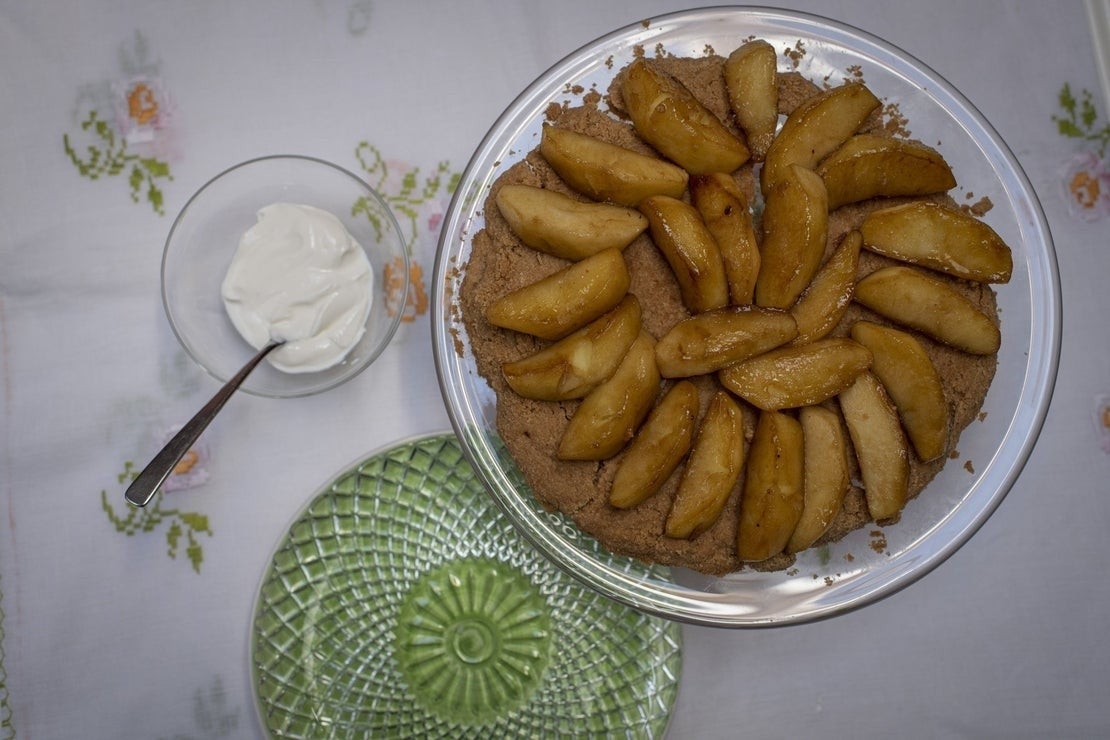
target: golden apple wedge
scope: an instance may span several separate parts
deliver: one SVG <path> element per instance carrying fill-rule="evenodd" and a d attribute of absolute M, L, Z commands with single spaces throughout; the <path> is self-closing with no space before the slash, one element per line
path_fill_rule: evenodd
<path fill-rule="evenodd" d="M 796 164 L 811 169 L 856 133 L 867 119 L 881 105 L 878 99 L 863 83 L 848 83 L 828 90 L 801 104 L 789 115 L 768 149 L 761 174 L 761 187 L 764 194 L 768 194 L 770 188 L 785 172 L 789 165 Z"/>
<path fill-rule="evenodd" d="M 798 523 L 804 507 L 804 438 L 800 422 L 786 413 L 771 411 L 760 412 L 748 456 L 741 501 L 737 541 L 737 554 L 740 560 L 754 562 L 765 560 L 783 551 Z"/>
<path fill-rule="evenodd" d="M 712 373 L 775 348 L 791 340 L 797 333 L 796 320 L 787 312 L 749 306 L 732 306 L 695 315 L 676 324 L 656 343 L 656 357 L 661 375 L 666 378 L 687 377 Z"/>
<path fill-rule="evenodd" d="M 833 411 L 821 406 L 810 406 L 799 410 L 799 420 L 802 427 L 804 447 L 803 506 L 799 520 L 785 548 L 787 552 L 795 553 L 810 547 L 826 532 L 840 511 L 846 494 L 850 486 L 850 470 L 848 460 L 848 447 L 839 416 Z"/>
<path fill-rule="evenodd" d="M 629 65 L 620 86 L 628 113 L 638 134 L 665 157 L 691 173 L 732 172 L 749 160 L 750 153 L 745 143 L 731 131 L 688 90 L 679 81 L 640 58 Z"/>
<path fill-rule="evenodd" d="M 940 376 L 925 350 L 915 336 L 900 330 L 866 321 L 858 321 L 851 329 L 852 338 L 870 350 L 873 356 L 871 370 L 883 385 L 898 411 L 904 428 L 917 455 L 923 461 L 935 460 L 945 452 L 951 421 L 951 417 Z"/>
<path fill-rule="evenodd" d="M 637 429 L 651 409 L 658 395 L 661 380 L 655 363 L 654 340 L 642 330 L 611 378 L 594 389 L 582 400 L 572 416 L 561 438 L 557 453 L 561 460 L 603 460 L 614 456 L 633 438 Z"/>
<path fill-rule="evenodd" d="M 817 273 L 808 287 L 789 311 L 797 323 L 798 333 L 792 344 L 805 344 L 827 336 L 839 323 L 850 304 L 854 292 L 862 242 L 862 237 L 858 231 L 853 230 L 846 235 Z"/>
<path fill-rule="evenodd" d="M 767 194 L 763 217 L 763 240 L 760 251 L 761 261 L 754 294 L 756 305 L 788 310 L 810 283 L 820 266 L 826 246 L 828 223 L 828 208 L 824 184 L 814 172 L 798 165 L 789 165 Z"/>
<path fill-rule="evenodd" d="M 599 317 L 616 306 L 627 293 L 631 279 L 621 250 L 609 249 L 570 265 L 547 277 L 502 296 L 487 307 L 486 318 L 493 325 L 551 340 L 560 339 Z"/>
<path fill-rule="evenodd" d="M 610 377 L 614 373 L 641 330 L 641 311 L 638 299 L 629 293 L 616 307 L 591 323 L 553 344 L 527 357 L 502 365 L 502 371 L 506 382 L 518 394 L 526 398 L 548 401 L 557 401 L 581 398 Z"/>
<path fill-rule="evenodd" d="M 870 134 L 857 134 L 821 162 L 816 171 L 823 180 L 827 190 L 830 211 L 844 205 L 878 197 L 921 196 L 946 192 L 956 186 L 956 180 L 949 165 L 937 151 L 920 143 L 907 140 Z"/>
<path fill-rule="evenodd" d="M 699 425 L 679 487 L 664 527 L 665 535 L 672 538 L 691 538 L 711 527 L 718 519 L 741 474 L 745 453 L 742 409 L 725 391 L 718 391 L 712 399 Z"/>
<path fill-rule="evenodd" d="M 651 196 L 641 202 L 639 208 L 647 218 L 652 239 L 667 260 L 677 280 L 684 303 L 689 310 L 696 313 L 723 307 L 729 304 L 729 290 L 720 249 L 697 210 L 684 201 L 666 196 Z"/>
<path fill-rule="evenodd" d="M 929 202 L 915 202 L 874 211 L 862 222 L 861 231 L 867 249 L 894 259 L 916 264 L 960 278 L 985 283 L 1007 283 L 1011 278 L 1013 263 L 1011 249 L 992 228 L 981 220 L 955 209 Z"/>
<path fill-rule="evenodd" d="M 632 508 L 656 493 L 677 468 L 689 451 L 693 441 L 699 410 L 699 394 L 693 382 L 683 380 L 675 384 L 651 411 L 622 457 L 610 490 L 609 503 L 616 508 Z"/>
<path fill-rule="evenodd" d="M 576 200 L 564 194 L 547 189 L 526 185 L 510 184 L 499 188 L 495 199 L 498 209 L 515 235 L 526 245 L 537 250 L 566 260 L 577 261 L 608 249 L 622 249 L 647 229 L 647 219 L 635 209 L 610 204 Z"/>
<path fill-rule="evenodd" d="M 852 383 L 857 376 L 869 368 L 872 360 L 870 351 L 858 343 L 846 338 L 826 338 L 804 345 L 782 347 L 728 367 L 718 372 L 718 378 L 724 387 L 758 408 L 765 410 L 789 409 L 817 404 L 834 396 Z"/>
<path fill-rule="evenodd" d="M 670 162 L 624 148 L 585 134 L 544 124 L 539 150 L 541 155 L 571 189 L 594 200 L 634 207 L 643 199 L 652 195 L 667 195 L 680 198 L 687 188 L 688 172 Z"/>
<path fill-rule="evenodd" d="M 762 162 L 775 135 L 778 118 L 777 53 L 770 43 L 761 39 L 754 39 L 733 50 L 726 59 L 724 66 L 724 77 L 730 105 L 745 136 L 753 158 Z"/>
<path fill-rule="evenodd" d="M 854 298 L 858 302 L 895 323 L 920 331 L 938 341 L 972 354 L 987 355 L 997 352 L 1000 346 L 1001 337 L 998 325 L 972 302 L 949 285 L 911 266 L 892 266 L 880 269 L 866 276 L 857 283 Z"/>
<path fill-rule="evenodd" d="M 692 203 L 703 219 L 719 248 L 729 289 L 731 303 L 735 305 L 747 305 L 753 303 L 755 285 L 760 265 L 760 252 L 748 201 L 731 175 L 719 173 L 690 177 L 689 188 Z"/>
<path fill-rule="evenodd" d="M 847 425 L 863 482 L 868 510 L 876 521 L 888 520 L 898 515 L 904 506 L 908 496 L 909 454 L 897 413 L 878 379 L 867 371 L 839 395 L 840 406 Z"/>

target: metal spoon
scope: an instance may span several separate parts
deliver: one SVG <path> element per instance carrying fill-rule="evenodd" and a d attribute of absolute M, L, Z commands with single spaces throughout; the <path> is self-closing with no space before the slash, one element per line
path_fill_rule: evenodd
<path fill-rule="evenodd" d="M 268 345 L 261 350 L 203 406 L 162 449 L 133 481 L 124 495 L 127 502 L 135 506 L 141 507 L 147 504 L 180 460 L 192 446 L 235 391 L 262 360 L 273 350 L 283 344 L 279 342 Z"/>

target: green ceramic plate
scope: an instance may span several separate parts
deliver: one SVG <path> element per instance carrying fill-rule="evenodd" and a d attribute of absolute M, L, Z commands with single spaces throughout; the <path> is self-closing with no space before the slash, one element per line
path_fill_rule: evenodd
<path fill-rule="evenodd" d="M 374 455 L 337 477 L 316 496 L 280 540 L 257 595 L 252 627 L 251 664 L 257 706 L 263 726 L 275 737 L 482 737 L 597 736 L 658 737 L 664 735 L 676 696 L 681 664 L 679 625 L 631 610 L 585 588 L 551 564 L 520 537 L 492 503 L 460 451 L 453 434 L 407 442 Z M 633 571 L 644 566 L 610 556 L 612 565 Z"/>

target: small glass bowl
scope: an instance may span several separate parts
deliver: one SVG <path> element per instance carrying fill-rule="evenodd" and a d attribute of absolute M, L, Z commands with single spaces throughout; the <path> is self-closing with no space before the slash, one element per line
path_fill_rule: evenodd
<path fill-rule="evenodd" d="M 283 372 L 263 361 L 240 387 L 246 392 L 265 397 L 297 397 L 318 393 L 347 381 L 368 367 L 387 346 L 401 322 L 409 281 L 409 256 L 399 225 L 383 198 L 353 173 L 323 160 L 297 155 L 276 155 L 249 160 L 227 169 L 204 184 L 180 211 L 167 237 L 161 271 L 162 300 L 171 328 L 189 356 L 218 381 L 227 382 L 256 352 L 234 328 L 226 312 L 219 289 L 242 236 L 257 220 L 258 210 L 277 201 L 316 206 L 335 215 L 366 252 L 373 269 L 373 297 L 364 335 L 341 362 L 322 371 L 296 374 Z"/>

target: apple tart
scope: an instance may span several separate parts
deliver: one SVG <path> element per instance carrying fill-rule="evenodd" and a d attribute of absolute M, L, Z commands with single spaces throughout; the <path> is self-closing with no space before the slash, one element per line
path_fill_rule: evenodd
<path fill-rule="evenodd" d="M 882 103 L 860 78 L 832 86 L 807 79 L 780 62 L 771 44 L 749 39 L 725 57 L 641 56 L 616 73 L 605 95 L 549 109 L 537 147 L 495 181 L 485 206 L 485 227 L 474 236 L 458 299 L 478 370 L 497 395 L 498 431 L 540 503 L 563 513 L 613 552 L 710 574 L 789 567 L 796 552 L 835 540 L 868 523 L 895 526 L 902 510 L 953 456 L 961 431 L 977 417 L 995 372 L 1001 336 L 993 286 L 1010 278 L 1011 250 L 984 222 L 955 203 L 956 175 L 938 151 L 887 126 Z"/>

